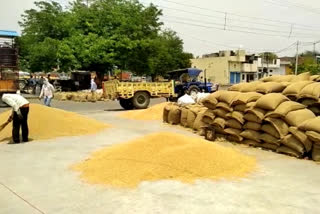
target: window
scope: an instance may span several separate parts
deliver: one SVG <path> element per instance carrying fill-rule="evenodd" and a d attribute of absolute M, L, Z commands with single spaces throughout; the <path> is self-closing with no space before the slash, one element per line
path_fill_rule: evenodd
<path fill-rule="evenodd" d="M 262 72 L 262 69 L 259 69 L 259 72 Z"/>
<path fill-rule="evenodd" d="M 273 70 L 270 70 L 270 72 L 273 72 Z"/>
<path fill-rule="evenodd" d="M 245 74 L 242 74 L 242 80 L 245 80 Z"/>

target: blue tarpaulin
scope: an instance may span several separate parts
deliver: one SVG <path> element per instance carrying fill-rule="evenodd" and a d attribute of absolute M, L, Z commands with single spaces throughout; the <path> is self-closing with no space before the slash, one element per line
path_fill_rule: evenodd
<path fill-rule="evenodd" d="M 20 35 L 15 31 L 10 31 L 4 30 L 0 30 L 0 37 L 11 37 L 9 38 L 13 37 L 17 37 Z"/>

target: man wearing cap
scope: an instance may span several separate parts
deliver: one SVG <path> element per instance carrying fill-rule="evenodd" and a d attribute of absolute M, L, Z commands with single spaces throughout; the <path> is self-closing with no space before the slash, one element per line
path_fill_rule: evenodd
<path fill-rule="evenodd" d="M 28 142 L 28 137 L 29 133 L 28 126 L 29 101 L 19 94 L 3 94 L 2 99 L 2 101 L 11 106 L 13 110 L 11 115 L 8 121 L 13 121 L 12 140 L 14 141 L 11 143 L 20 143 L 20 126 L 22 130 L 22 138 L 23 142 Z"/>

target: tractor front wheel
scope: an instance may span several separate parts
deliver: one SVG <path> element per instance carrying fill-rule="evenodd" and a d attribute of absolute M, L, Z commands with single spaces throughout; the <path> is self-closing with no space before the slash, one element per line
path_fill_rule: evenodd
<path fill-rule="evenodd" d="M 189 87 L 188 92 L 189 95 L 196 94 L 200 92 L 201 91 L 198 86 L 194 85 L 193 85 Z"/>

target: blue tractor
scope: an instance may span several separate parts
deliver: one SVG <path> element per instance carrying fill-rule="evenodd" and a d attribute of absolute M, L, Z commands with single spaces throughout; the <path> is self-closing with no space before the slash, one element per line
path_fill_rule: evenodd
<path fill-rule="evenodd" d="M 195 68 L 186 68 L 188 69 L 183 69 L 171 71 L 166 74 L 168 74 L 168 78 L 172 80 L 175 80 L 175 92 L 178 96 L 178 98 L 182 96 L 187 93 L 187 94 L 191 95 L 193 93 L 203 92 L 210 93 L 214 92 L 218 90 L 219 85 L 208 82 L 206 76 L 206 71 L 204 71 L 204 81 L 199 81 L 198 78 L 201 72 L 203 72 L 202 70 Z"/>

